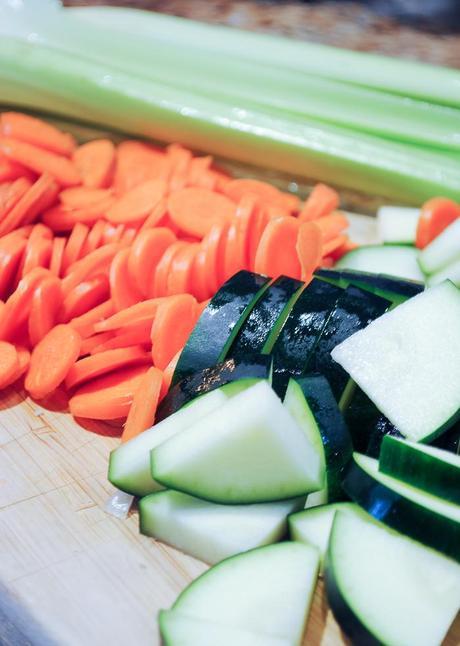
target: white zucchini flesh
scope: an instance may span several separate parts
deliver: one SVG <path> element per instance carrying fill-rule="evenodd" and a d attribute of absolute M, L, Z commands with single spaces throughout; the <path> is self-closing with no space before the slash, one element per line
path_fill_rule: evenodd
<path fill-rule="evenodd" d="M 160 491 L 164 487 L 152 479 L 150 467 L 150 450 L 182 431 L 195 422 L 201 419 L 227 401 L 228 397 L 219 389 L 208 393 L 194 400 L 189 404 L 169 417 L 114 450 L 110 456 L 109 473 L 109 480 L 117 487 L 134 495 L 143 496 L 155 491 Z"/>
<path fill-rule="evenodd" d="M 326 552 L 328 547 L 330 534 L 336 512 L 341 511 L 345 513 L 351 513 L 368 516 L 359 506 L 354 503 L 348 502 L 340 502 L 307 509 L 291 514 L 288 520 L 290 537 L 292 540 L 312 545 L 318 549 L 320 556 L 320 566 L 321 572 L 323 571 Z"/>
<path fill-rule="evenodd" d="M 353 619 L 357 619 L 367 632 L 382 643 L 398 646 L 439 646 L 460 608 L 460 566 L 448 558 L 374 521 L 367 521 L 361 516 L 339 512 L 335 517 L 329 545 L 326 572 L 328 596 L 334 613 L 349 636 L 358 643 L 360 634 Z"/>
<path fill-rule="evenodd" d="M 238 504 L 275 501 L 303 495 L 322 488 L 325 476 L 324 467 L 316 446 L 312 445 L 266 381 L 261 382 L 230 399 L 215 411 L 162 444 L 151 452 L 152 476 L 167 487 L 218 503 Z"/>
<path fill-rule="evenodd" d="M 332 357 L 344 368 L 384 415 L 389 419 L 404 436 L 414 441 L 428 440 L 436 435 L 453 419 L 460 409 L 460 291 L 450 281 L 428 289 L 372 322 L 367 327 L 348 338 L 332 351 Z"/>
<path fill-rule="evenodd" d="M 419 263 L 422 270 L 427 274 L 432 274 L 439 271 L 448 265 L 460 259 L 460 218 L 458 218 L 452 223 L 426 247 L 419 253 Z"/>
<path fill-rule="evenodd" d="M 317 550 L 313 547 L 293 542 L 285 542 L 260 548 L 226 559 L 199 577 L 179 596 L 172 609 L 174 613 L 221 624 L 233 628 L 251 631 L 285 639 L 293 646 L 301 643 L 317 578 L 319 559 Z"/>
<path fill-rule="evenodd" d="M 344 255 L 335 266 L 336 269 L 350 269 L 358 271 L 374 273 L 380 273 L 395 277 L 424 282 L 424 276 L 419 266 L 418 261 L 419 251 L 413 247 L 402 245 L 370 245 L 368 246 L 362 246 Z"/>
<path fill-rule="evenodd" d="M 460 289 L 460 256 L 459 259 L 449 264 L 445 267 L 437 272 L 429 276 L 426 281 L 428 286 L 433 286 L 441 283 L 446 280 L 449 280 Z"/>
<path fill-rule="evenodd" d="M 228 626 L 187 616 L 173 610 L 160 612 L 160 626 L 165 646 L 291 646 L 291 642 L 285 638 Z"/>
<path fill-rule="evenodd" d="M 167 543 L 209 564 L 214 564 L 236 554 L 281 540 L 287 532 L 287 515 L 304 507 L 305 497 L 278 502 L 244 505 L 221 505 L 201 500 L 180 492 L 170 490 L 152 494 L 141 499 L 139 506 L 141 532 Z"/>
<path fill-rule="evenodd" d="M 384 243 L 395 244 L 414 244 L 416 239 L 416 232 L 421 209 L 399 206 L 381 206 L 377 212 L 377 226 L 380 240 Z"/>

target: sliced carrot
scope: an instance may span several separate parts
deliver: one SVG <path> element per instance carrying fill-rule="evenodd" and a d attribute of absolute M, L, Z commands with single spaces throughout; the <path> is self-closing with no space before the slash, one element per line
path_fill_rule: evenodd
<path fill-rule="evenodd" d="M 114 308 L 111 299 L 109 299 L 98 305 L 87 312 L 70 320 L 69 324 L 77 330 L 82 338 L 85 339 L 95 332 L 94 328 L 96 324 L 111 316 L 114 312 Z"/>
<path fill-rule="evenodd" d="M 29 369 L 25 381 L 25 388 L 33 398 L 40 399 L 52 392 L 63 382 L 69 371 L 79 356 L 81 339 L 77 331 L 67 325 L 57 325 L 42 339 L 34 349 L 31 356 Z"/>
<path fill-rule="evenodd" d="M 323 243 L 322 256 L 329 256 L 343 245 L 347 240 L 347 235 L 340 235 Z"/>
<path fill-rule="evenodd" d="M 53 240 L 53 232 L 46 226 L 41 223 L 33 225 L 29 237 L 29 241 L 33 241 L 37 239 L 44 239 Z"/>
<path fill-rule="evenodd" d="M 173 144 L 167 147 L 167 157 L 170 162 L 171 170 L 168 183 L 168 192 L 173 192 L 183 189 L 187 184 L 190 166 L 192 159 L 192 153 L 188 150 L 177 144 Z"/>
<path fill-rule="evenodd" d="M 151 325 L 161 303 L 165 302 L 165 297 L 146 300 L 133 305 L 115 313 L 106 319 L 95 324 L 94 328 L 96 332 L 114 330 L 144 323 L 149 323 Z"/>
<path fill-rule="evenodd" d="M 112 332 L 105 332 L 98 334 L 94 334 L 82 340 L 79 357 L 84 356 L 92 354 L 95 349 L 104 344 L 115 337 Z"/>
<path fill-rule="evenodd" d="M 322 234 L 316 223 L 310 222 L 303 222 L 299 228 L 296 245 L 296 251 L 301 267 L 301 279 L 305 281 L 309 280 L 315 269 L 320 265 L 323 252 L 323 243 Z"/>
<path fill-rule="evenodd" d="M 5 298 L 9 293 L 12 286 L 13 280 L 17 273 L 20 265 L 27 242 L 24 238 L 17 236 L 8 240 L 0 240 L 0 297 Z"/>
<path fill-rule="evenodd" d="M 189 294 L 182 294 L 170 298 L 166 300 L 160 305 L 152 326 L 151 341 L 152 339 L 152 356 L 154 365 L 161 369 L 165 369 L 178 350 L 184 346 L 195 324 L 196 320 L 197 305 L 194 297 Z"/>
<path fill-rule="evenodd" d="M 115 165 L 115 146 L 109 139 L 95 139 L 80 146 L 74 151 L 73 160 L 74 164 L 82 180 L 83 187 L 94 189 L 104 188 L 109 186 L 111 182 Z"/>
<path fill-rule="evenodd" d="M 183 348 L 180 348 L 168 364 L 165 369 L 163 373 L 163 377 L 160 395 L 161 400 L 167 393 L 171 385 L 172 379 L 180 356 L 182 352 Z"/>
<path fill-rule="evenodd" d="M 29 179 L 32 183 L 36 178 L 37 175 L 21 164 L 9 159 L 0 151 L 0 182 L 4 182 L 13 181 L 19 178 L 24 178 Z"/>
<path fill-rule="evenodd" d="M 5 341 L 0 341 L 0 388 L 3 388 L 11 382 L 11 380 L 19 370 L 19 364 L 18 355 L 15 346 Z"/>
<path fill-rule="evenodd" d="M 339 260 L 342 256 L 352 250 L 357 248 L 358 244 L 349 239 L 347 235 L 344 236 L 345 239 L 340 247 L 338 247 L 330 253 L 330 257 L 335 261 Z"/>
<path fill-rule="evenodd" d="M 294 278 L 300 278 L 301 272 L 300 263 L 296 251 L 297 238 L 300 224 L 296 218 L 290 217 L 286 217 L 272 220 L 268 223 L 263 233 L 258 246 L 255 261 L 255 271 L 276 278 L 281 275 L 285 275 Z"/>
<path fill-rule="evenodd" d="M 50 262 L 52 250 L 52 240 L 45 238 L 29 238 L 23 257 L 22 263 L 23 263 L 21 276 L 24 277 L 34 268 L 39 267 L 48 268 Z"/>
<path fill-rule="evenodd" d="M 113 332 L 105 332 L 95 336 L 101 337 L 100 343 L 94 343 L 90 351 L 91 354 L 95 354 L 109 350 L 140 345 L 146 349 L 151 347 L 150 330 L 146 336 L 145 334 L 136 329 L 131 329 L 128 331 L 114 334 Z M 105 339 L 101 338 L 106 335 Z"/>
<path fill-rule="evenodd" d="M 333 258 L 331 257 L 323 257 L 321 261 L 321 267 L 326 268 L 331 268 L 334 266 L 335 262 Z"/>
<path fill-rule="evenodd" d="M 206 250 L 202 248 L 198 250 L 195 256 L 192 271 L 192 286 L 191 293 L 200 301 L 206 299 L 210 293 L 208 285 L 208 278 L 206 270 Z"/>
<path fill-rule="evenodd" d="M 81 223 L 77 223 L 74 227 L 67 241 L 62 261 L 62 270 L 65 272 L 67 268 L 79 259 L 85 242 L 89 232 L 89 227 Z"/>
<path fill-rule="evenodd" d="M 145 374 L 134 392 L 133 401 L 128 414 L 121 438 L 121 442 L 126 442 L 151 427 L 154 423 L 156 411 L 161 391 L 163 376 L 162 372 L 156 368 L 152 367 Z"/>
<path fill-rule="evenodd" d="M 27 179 L 21 177 L 12 182 L 7 182 L 0 186 L 0 215 L 4 218 L 30 188 L 33 184 Z"/>
<path fill-rule="evenodd" d="M 183 247 L 174 255 L 171 265 L 170 271 L 167 277 L 167 292 L 168 296 L 190 292 L 191 288 L 192 274 L 194 258 L 199 248 L 199 244 L 195 243 L 188 243 Z"/>
<path fill-rule="evenodd" d="M 338 193 L 335 190 L 324 184 L 318 183 L 313 189 L 305 202 L 303 207 L 299 215 L 299 220 L 303 222 L 317 219 L 327 215 L 338 208 L 340 200 Z"/>
<path fill-rule="evenodd" d="M 97 220 L 89 232 L 81 251 L 81 257 L 87 256 L 102 245 L 114 242 L 119 242 L 114 238 L 105 238 L 105 234 L 107 227 L 113 228 L 104 220 Z"/>
<path fill-rule="evenodd" d="M 58 183 L 62 186 L 72 186 L 80 184 L 81 179 L 75 166 L 68 158 L 48 151 L 31 144 L 27 143 L 11 138 L 4 137 L 0 139 L 0 150 L 9 158 L 22 164 L 33 171 L 39 174 L 48 173 L 53 176 Z"/>
<path fill-rule="evenodd" d="M 126 140 L 119 144 L 116 153 L 116 163 L 113 186 L 117 194 L 122 194 L 148 180 L 163 177 L 164 170 L 167 165 L 166 159 L 166 155 L 153 147 L 142 142 L 130 140 Z"/>
<path fill-rule="evenodd" d="M 112 197 L 107 199 L 85 207 L 76 209 L 64 207 L 62 204 L 47 211 L 43 214 L 42 221 L 55 231 L 67 231 L 73 228 L 76 223 L 85 223 L 89 225 L 93 224 L 98 220 L 104 217 L 113 202 Z"/>
<path fill-rule="evenodd" d="M 4 388 L 16 382 L 28 369 L 30 361 L 30 352 L 24 347 L 20 346 L 16 346 L 16 349 L 18 361 L 18 368 L 8 381 L 4 381 L 2 387 Z"/>
<path fill-rule="evenodd" d="M 269 204 L 275 207 L 279 207 L 290 212 L 293 205 L 293 201 L 292 196 L 286 196 L 274 186 L 265 182 L 249 178 L 242 178 L 229 181 L 225 188 L 225 194 L 235 202 L 239 202 L 242 197 L 250 195 L 255 196 L 263 203 Z"/>
<path fill-rule="evenodd" d="M 140 231 L 153 228 L 159 226 L 163 226 L 160 224 L 167 215 L 167 199 L 165 198 L 159 201 L 150 214 L 143 223 L 140 228 Z"/>
<path fill-rule="evenodd" d="M 203 175 L 210 169 L 212 162 L 212 156 L 206 156 L 204 157 L 196 157 L 191 160 L 189 165 L 187 179 L 187 186 L 201 186 L 200 181 Z"/>
<path fill-rule="evenodd" d="M 154 297 L 167 296 L 167 285 L 168 277 L 175 254 L 188 245 L 184 242 L 178 241 L 169 246 L 164 253 L 157 265 L 155 272 L 153 293 Z"/>
<path fill-rule="evenodd" d="M 344 230 L 348 228 L 349 224 L 348 218 L 342 212 L 336 212 L 315 220 L 315 224 L 319 227 L 322 233 L 324 243 L 342 234 Z"/>
<path fill-rule="evenodd" d="M 33 347 L 38 344 L 57 322 L 57 315 L 62 302 L 62 293 L 59 279 L 55 277 L 50 277 L 43 280 L 37 287 L 33 293 L 28 321 L 28 331 L 30 341 Z"/>
<path fill-rule="evenodd" d="M 66 276 L 62 282 L 62 285 L 64 294 L 69 293 L 72 289 L 85 280 L 95 275 L 103 273 L 107 271 L 116 255 L 122 248 L 120 244 L 113 244 L 103 246 L 77 261 L 67 269 Z"/>
<path fill-rule="evenodd" d="M 116 310 L 119 311 L 128 307 L 142 300 L 142 295 L 135 285 L 130 276 L 128 268 L 129 249 L 121 249 L 113 259 L 109 272 L 110 294 Z"/>
<path fill-rule="evenodd" d="M 205 254 L 204 269 L 207 285 L 206 294 L 214 294 L 223 280 L 225 280 L 227 268 L 227 258 L 226 253 L 229 237 L 232 238 L 232 231 L 236 231 L 237 225 L 234 221 L 230 226 L 226 224 L 216 224 L 212 226 L 207 235 L 203 238 L 202 245 Z"/>
<path fill-rule="evenodd" d="M 66 238 L 60 237 L 55 237 L 53 241 L 49 268 L 52 274 L 57 277 L 61 276 L 63 272 L 63 266 L 62 266 L 65 248 L 67 242 Z"/>
<path fill-rule="evenodd" d="M 106 219 L 115 224 L 136 222 L 145 219 L 166 193 L 167 185 L 165 181 L 161 179 L 148 180 L 136 186 L 118 198 L 110 209 L 106 213 Z"/>
<path fill-rule="evenodd" d="M 130 250 L 128 261 L 128 270 L 130 275 L 137 287 L 146 298 L 153 293 L 154 275 L 157 266 L 167 248 L 176 241 L 176 236 L 168 229 L 164 227 L 159 227 L 152 229 L 147 229 L 140 232 L 136 238 Z"/>
<path fill-rule="evenodd" d="M 70 412 L 75 416 L 107 420 L 127 417 L 136 390 L 142 381 L 143 376 L 148 368 L 144 365 L 112 373 L 98 378 L 82 386 L 69 401 Z"/>
<path fill-rule="evenodd" d="M 196 236 L 200 238 L 204 237 L 214 223 L 220 224 L 231 221 L 235 212 L 235 204 L 227 197 L 218 193 L 203 188 L 193 187 L 189 187 L 171 194 L 168 200 L 168 210 L 171 218 L 181 231 Z"/>
<path fill-rule="evenodd" d="M 26 142 L 64 156 L 70 156 L 75 148 L 75 141 L 71 134 L 65 133 L 48 123 L 40 119 L 22 113 L 14 112 L 3 112 L 0 117 L 0 122 L 1 132 L 3 136 L 10 137 Z"/>
<path fill-rule="evenodd" d="M 107 300 L 109 296 L 109 283 L 107 278 L 104 274 L 99 274 L 80 283 L 65 295 L 59 315 L 60 321 L 66 323 L 75 318 L 84 314 Z"/>
<path fill-rule="evenodd" d="M 245 194 L 240 200 L 237 206 L 235 218 L 228 232 L 225 245 L 225 249 L 220 250 L 220 255 L 224 257 L 224 270 L 222 275 L 218 278 L 217 285 L 214 291 L 227 279 L 242 269 L 248 269 L 250 264 L 250 241 L 252 232 L 253 222 L 257 215 L 257 211 L 258 207 L 257 198 L 250 194 Z"/>
<path fill-rule="evenodd" d="M 269 219 L 264 209 L 259 206 L 261 205 L 256 205 L 253 212 L 251 219 L 249 233 L 249 269 L 254 272 L 255 263 L 255 259 L 260 240 L 267 224 L 268 224 Z"/>
<path fill-rule="evenodd" d="M 7 339 L 12 338 L 16 329 L 20 327 L 27 319 L 29 315 L 33 293 L 40 282 L 51 275 L 49 271 L 40 267 L 37 267 L 20 280 L 16 289 L 7 300 L 3 308 L 0 320 L 0 339 Z"/>
<path fill-rule="evenodd" d="M 0 224 L 0 236 L 16 228 L 21 224 L 29 224 L 44 210 L 48 209 L 54 202 L 57 197 L 58 191 L 58 186 L 50 174 L 43 174 L 22 196 Z"/>
<path fill-rule="evenodd" d="M 109 189 L 95 188 L 90 188 L 83 186 L 79 186 L 62 190 L 59 195 L 59 200 L 65 207 L 72 208 L 83 208 L 94 205 L 107 200 L 112 197 L 112 193 Z"/>
<path fill-rule="evenodd" d="M 150 353 L 146 352 L 142 347 L 138 346 L 106 351 L 80 359 L 74 364 L 68 373 L 65 382 L 67 388 L 72 388 L 90 380 L 123 367 L 126 368 L 137 364 L 150 363 L 151 359 Z"/>
<path fill-rule="evenodd" d="M 423 204 L 418 221 L 416 236 L 416 246 L 419 248 L 424 248 L 455 220 L 460 216 L 460 205 L 448 198 L 434 197 Z"/>

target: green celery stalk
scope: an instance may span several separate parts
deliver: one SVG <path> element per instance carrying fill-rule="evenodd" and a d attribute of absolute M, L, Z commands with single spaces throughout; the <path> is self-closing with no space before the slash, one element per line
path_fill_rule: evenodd
<path fill-rule="evenodd" d="M 200 50 L 216 57 L 232 56 L 245 61 L 257 62 L 271 68 L 288 69 L 301 74 L 309 74 L 404 96 L 460 108 L 460 71 L 421 63 L 354 51 L 264 34 L 256 33 L 169 16 L 132 9 L 109 7 L 82 7 L 65 10 L 85 22 L 105 28 L 109 28 L 138 37 L 147 37 L 157 42 L 170 43 L 183 48 L 185 58 L 194 50 Z"/>
<path fill-rule="evenodd" d="M 362 191 L 379 194 L 406 203 L 417 203 L 435 194 L 443 194 L 457 199 L 460 195 L 460 164 L 452 157 L 412 146 L 396 143 L 315 121 L 283 116 L 248 106 L 244 110 L 236 109 L 224 101 L 146 79 L 102 65 L 83 55 L 77 57 L 62 50 L 11 38 L 5 37 L 0 40 L 0 103 L 23 105 L 134 134 L 164 141 L 179 141 L 194 148 L 248 163 L 323 180 Z"/>

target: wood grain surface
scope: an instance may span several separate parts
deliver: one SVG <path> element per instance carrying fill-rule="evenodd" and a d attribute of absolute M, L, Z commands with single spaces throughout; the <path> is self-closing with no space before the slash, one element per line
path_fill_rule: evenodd
<path fill-rule="evenodd" d="M 92 432 L 83 428 L 65 411 L 66 401 L 57 396 L 44 407 L 31 400 L 20 389 L 8 388 L 0 397 L 0 644 L 12 646 L 153 646 L 160 643 L 156 620 L 158 609 L 170 607 L 181 590 L 194 578 L 206 569 L 205 565 L 165 545 L 138 534 L 138 514 L 134 509 L 126 520 L 120 520 L 106 513 L 104 507 L 114 490 L 106 478 L 109 452 L 118 445 L 119 439 L 100 434 L 110 432 L 110 427 L 94 424 Z M 304 646 L 335 646 L 346 642 L 332 615 L 319 581 L 304 640 Z M 353 238 L 364 242 L 374 240 L 375 228 L 373 219 L 363 216 L 353 218 Z M 446 646 L 454 646 L 460 644 L 460 622 L 458 618 L 446 641 Z"/>

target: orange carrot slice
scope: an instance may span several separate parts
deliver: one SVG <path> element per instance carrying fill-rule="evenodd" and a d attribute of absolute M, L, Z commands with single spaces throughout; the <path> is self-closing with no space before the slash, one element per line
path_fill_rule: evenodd
<path fill-rule="evenodd" d="M 167 248 L 157 265 L 155 272 L 153 293 L 154 297 L 167 296 L 167 285 L 168 277 L 174 256 L 182 249 L 188 245 L 185 242 L 177 241 Z"/>
<path fill-rule="evenodd" d="M 460 216 L 460 205 L 448 198 L 436 197 L 427 201 L 422 207 L 419 218 L 416 235 L 416 246 L 421 249 L 428 245 L 434 239 L 455 220 Z"/>
<path fill-rule="evenodd" d="M 82 338 L 85 339 L 95 333 L 94 328 L 96 324 L 111 316 L 114 312 L 114 308 L 111 299 L 109 299 L 91 309 L 87 312 L 70 320 L 69 324 L 77 330 Z"/>
<path fill-rule="evenodd" d="M 186 184 L 189 186 L 203 186 L 200 182 L 204 174 L 208 174 L 207 170 L 208 172 L 212 163 L 212 156 L 206 156 L 204 157 L 196 157 L 191 160 L 189 165 Z"/>
<path fill-rule="evenodd" d="M 5 298 L 10 292 L 14 278 L 20 265 L 27 242 L 24 238 L 17 236 L 7 240 L 0 241 L 0 297 Z"/>
<path fill-rule="evenodd" d="M 330 257 L 335 261 L 339 260 L 342 256 L 352 250 L 357 248 L 358 244 L 349 239 L 349 237 L 345 235 L 344 237 L 345 239 L 341 245 L 341 246 L 336 248 L 335 250 L 330 253 Z"/>
<path fill-rule="evenodd" d="M 301 269 L 298 257 L 296 251 L 296 246 L 299 229 L 299 223 L 297 219 L 292 217 L 287 217 L 272 220 L 268 223 L 260 240 L 257 251 L 255 261 L 255 271 L 276 278 L 281 275 L 285 275 L 294 278 L 299 278 L 301 274 Z"/>
<path fill-rule="evenodd" d="M 133 400 L 134 394 L 148 368 L 143 365 L 111 373 L 96 379 L 82 386 L 70 400 L 69 405 L 70 411 L 74 416 L 106 420 L 123 418 L 127 417 Z"/>
<path fill-rule="evenodd" d="M 94 188 L 90 188 L 83 186 L 79 186 L 62 190 L 59 195 L 60 202 L 67 208 L 83 208 L 107 201 L 108 199 L 112 197 L 112 192 L 108 189 Z"/>
<path fill-rule="evenodd" d="M 28 331 L 30 341 L 33 347 L 38 344 L 53 327 L 56 323 L 57 319 L 57 315 L 62 302 L 62 293 L 59 279 L 55 277 L 50 277 L 43 280 L 37 287 L 34 292 L 32 297 L 28 322 Z"/>
<path fill-rule="evenodd" d="M 163 302 L 158 309 L 158 311 L 153 323 L 151 336 L 152 344 L 152 357 L 155 366 L 161 369 L 165 369 L 178 350 L 183 347 L 195 324 L 196 320 L 196 299 L 188 293 L 171 297 Z"/>
<path fill-rule="evenodd" d="M 138 345 L 133 347 L 110 350 L 86 357 L 77 361 L 72 367 L 68 373 L 65 382 L 67 388 L 72 388 L 90 380 L 123 367 L 126 368 L 134 365 L 151 362 L 151 355 Z"/>
<path fill-rule="evenodd" d="M 33 293 L 40 282 L 51 275 L 49 271 L 40 267 L 37 267 L 20 280 L 16 289 L 7 300 L 3 308 L 0 320 L 0 339 L 10 339 L 14 334 L 15 330 L 21 326 L 27 319 L 29 315 Z"/>
<path fill-rule="evenodd" d="M 101 246 L 107 244 L 118 242 L 113 236 L 112 239 L 104 238 L 107 227 L 114 228 L 104 220 L 98 220 L 92 227 L 89 232 L 81 251 L 81 257 L 87 256 Z"/>
<path fill-rule="evenodd" d="M 320 183 L 314 187 L 306 201 L 299 215 L 299 220 L 303 222 L 317 219 L 327 215 L 338 208 L 340 200 L 338 193 L 335 190 L 324 184 Z"/>
<path fill-rule="evenodd" d="M 19 364 L 18 355 L 15 346 L 5 341 L 0 341 L 0 389 L 11 383 L 11 379 L 19 372 Z"/>
<path fill-rule="evenodd" d="M 63 382 L 69 371 L 79 356 L 81 341 L 78 332 L 68 325 L 57 325 L 42 339 L 34 349 L 31 356 L 29 369 L 25 381 L 25 388 L 33 398 L 40 399 L 52 392 Z"/>
<path fill-rule="evenodd" d="M 145 219 L 166 193 L 167 185 L 165 181 L 161 179 L 155 179 L 153 180 L 148 180 L 138 185 L 118 198 L 110 209 L 106 212 L 106 219 L 115 224 L 134 222 Z"/>
<path fill-rule="evenodd" d="M 163 173 L 167 166 L 166 155 L 153 147 L 142 142 L 130 140 L 126 140 L 119 144 L 116 153 L 116 164 L 113 185 L 114 189 L 117 194 L 122 194 L 144 182 L 151 179 L 155 179 L 160 177 L 164 178 Z"/>
<path fill-rule="evenodd" d="M 110 294 L 116 310 L 119 311 L 128 307 L 142 300 L 142 294 L 136 287 L 130 276 L 128 266 L 128 262 L 130 249 L 121 249 L 113 259 L 110 268 L 109 274 Z"/>
<path fill-rule="evenodd" d="M 30 188 L 33 184 L 27 178 L 19 178 L 12 182 L 6 182 L 0 186 L 0 214 L 3 219 Z"/>
<path fill-rule="evenodd" d="M 96 139 L 79 146 L 75 151 L 73 157 L 74 164 L 82 180 L 82 186 L 93 189 L 99 189 L 109 186 L 113 175 L 115 164 L 115 146 L 109 139 Z"/>
<path fill-rule="evenodd" d="M 320 264 L 323 253 L 323 249 L 322 245 L 323 241 L 321 231 L 315 223 L 311 222 L 304 222 L 299 228 L 296 245 L 296 250 L 301 268 L 301 280 L 308 281 L 311 277 L 314 271 Z"/>
<path fill-rule="evenodd" d="M 199 248 L 199 244 L 191 243 L 181 248 L 174 256 L 171 265 L 170 271 L 167 277 L 167 292 L 168 296 L 190 292 L 191 288 L 192 272 L 193 268 L 194 258 Z"/>
<path fill-rule="evenodd" d="M 81 357 L 90 354 L 92 354 L 95 349 L 104 344 L 114 337 L 113 332 L 105 332 L 98 334 L 93 334 L 82 340 L 79 356 Z"/>
<path fill-rule="evenodd" d="M 66 323 L 73 319 L 82 315 L 108 299 L 109 295 L 109 282 L 105 275 L 101 274 L 81 282 L 66 294 L 61 308 L 59 317 L 61 322 Z"/>
<path fill-rule="evenodd" d="M 77 223 L 74 227 L 67 241 L 62 262 L 62 268 L 65 272 L 67 268 L 80 258 L 82 249 L 89 232 L 89 227 L 81 223 Z"/>
<path fill-rule="evenodd" d="M 0 139 L 0 150 L 9 158 L 22 164 L 33 171 L 39 174 L 48 173 L 53 176 L 58 183 L 63 186 L 72 186 L 80 184 L 81 180 L 77 170 L 72 162 L 66 157 L 48 151 L 28 143 L 11 138 L 4 137 Z"/>
<path fill-rule="evenodd" d="M 147 229 L 140 232 L 133 244 L 130 251 L 128 261 L 128 270 L 131 277 L 137 287 L 146 298 L 153 293 L 154 277 L 156 268 L 167 248 L 176 241 L 176 236 L 168 229 L 163 227 L 159 227 L 154 229 Z"/>
<path fill-rule="evenodd" d="M 122 248 L 120 244 L 111 244 L 99 248 L 76 262 L 67 269 L 66 276 L 62 282 L 62 285 L 64 294 L 69 293 L 72 289 L 85 280 L 95 275 L 103 273 L 107 271 L 116 255 Z"/>
<path fill-rule="evenodd" d="M 229 181 L 224 191 L 227 196 L 235 202 L 239 202 L 244 196 L 255 196 L 263 203 L 269 204 L 275 207 L 281 207 L 289 212 L 296 209 L 292 208 L 296 203 L 292 196 L 285 195 L 274 186 L 265 182 L 249 178 L 242 178 Z"/>
<path fill-rule="evenodd" d="M 167 300 L 163 297 L 142 301 L 120 311 L 115 312 L 111 316 L 100 322 L 95 324 L 94 328 L 96 332 L 100 332 L 112 330 L 117 330 L 130 326 L 145 323 L 151 325 L 161 303 Z"/>
<path fill-rule="evenodd" d="M 343 245 L 347 240 L 347 235 L 340 235 L 323 243 L 322 256 L 329 256 Z"/>
<path fill-rule="evenodd" d="M 145 374 L 134 392 L 133 401 L 129 411 L 121 438 L 121 442 L 126 442 L 151 427 L 154 423 L 156 411 L 161 391 L 163 376 L 162 372 L 156 368 L 151 367 Z"/>
<path fill-rule="evenodd" d="M 43 174 L 21 197 L 0 224 L 0 236 L 16 228 L 21 224 L 28 224 L 34 220 L 43 210 L 48 209 L 55 200 L 58 192 L 58 186 L 52 177 L 47 174 Z"/>
<path fill-rule="evenodd" d="M 232 231 L 236 232 L 237 225 L 234 221 L 230 226 L 226 224 L 217 224 L 213 225 L 201 243 L 205 255 L 204 266 L 204 270 L 207 281 L 207 285 L 206 294 L 214 294 L 217 290 L 221 282 L 226 278 L 228 266 L 227 247 L 229 239 L 232 237 Z M 230 261 L 237 262 L 236 258 L 233 255 Z"/>
<path fill-rule="evenodd" d="M 66 238 L 60 237 L 54 237 L 51 255 L 49 268 L 51 273 L 56 277 L 60 277 L 63 272 L 63 266 L 62 266 L 65 248 L 67 242 Z"/>
<path fill-rule="evenodd" d="M 2 136 L 11 137 L 28 143 L 61 155 L 70 156 L 75 148 L 75 141 L 71 134 L 65 133 L 48 123 L 42 120 L 22 113 L 14 112 L 3 112 L 0 117 L 0 125 Z"/>
<path fill-rule="evenodd" d="M 208 278 L 206 270 L 206 251 L 202 248 L 198 250 L 195 256 L 192 271 L 192 277 L 191 281 L 192 285 L 191 293 L 196 297 L 199 302 L 205 299 L 209 296 Z"/>
<path fill-rule="evenodd" d="M 138 329 L 131 328 L 128 331 L 119 333 L 107 332 L 101 333 L 90 338 L 101 337 L 100 343 L 94 343 L 89 351 L 92 355 L 97 353 L 115 349 L 136 346 L 141 346 L 146 349 L 151 347 L 150 332 L 145 336 L 143 329 L 140 333 Z M 102 338 L 105 334 L 107 338 Z"/>
<path fill-rule="evenodd" d="M 182 352 L 183 348 L 180 348 L 168 364 L 163 373 L 163 379 L 160 394 L 160 399 L 162 399 L 167 393 L 170 387 L 177 363 Z"/>
<path fill-rule="evenodd" d="M 0 182 L 6 182 L 13 181 L 19 178 L 25 178 L 33 182 L 36 178 L 37 175 L 21 164 L 9 159 L 0 151 Z"/>
<path fill-rule="evenodd" d="M 171 194 L 168 200 L 168 210 L 171 218 L 181 231 L 200 238 L 204 237 L 214 223 L 221 224 L 226 222 L 230 223 L 235 213 L 235 204 L 228 198 L 220 194 L 203 188 L 193 187 L 189 187 Z"/>
<path fill-rule="evenodd" d="M 9 380 L 3 382 L 3 388 L 7 387 L 17 381 L 28 369 L 30 361 L 30 352 L 24 347 L 20 346 L 16 346 L 17 357 L 18 361 L 18 368 L 16 372 L 11 376 Z"/>
<path fill-rule="evenodd" d="M 315 223 L 320 229 L 322 233 L 324 243 L 343 233 L 343 230 L 348 228 L 349 222 L 346 216 L 340 212 L 336 212 L 320 218 L 315 221 Z"/>

